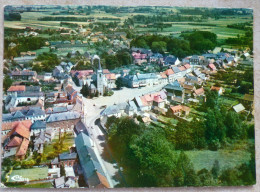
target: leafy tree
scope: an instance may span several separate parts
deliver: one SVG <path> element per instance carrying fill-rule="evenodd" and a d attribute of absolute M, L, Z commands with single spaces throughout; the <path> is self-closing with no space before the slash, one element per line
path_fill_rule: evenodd
<path fill-rule="evenodd" d="M 63 163 L 61 163 L 60 168 L 60 174 L 61 178 L 62 176 L 66 176 L 65 168 Z"/>
<path fill-rule="evenodd" d="M 172 170 L 174 166 L 174 155 L 172 151 L 172 148 L 170 144 L 166 139 L 163 134 L 154 130 L 146 130 L 140 137 L 136 137 L 131 143 L 130 146 L 131 154 L 133 155 L 133 159 L 137 165 L 138 173 L 137 177 L 141 186 L 170 186 L 169 179 Z"/>
<path fill-rule="evenodd" d="M 119 78 L 116 79 L 115 83 L 118 90 L 119 90 L 124 86 L 123 79 L 119 77 Z"/>
<path fill-rule="evenodd" d="M 225 124 L 227 129 L 226 132 L 227 137 L 228 137 L 232 139 L 237 139 L 243 134 L 242 123 L 238 115 L 238 114 L 233 111 L 229 111 L 226 116 L 225 119 Z"/>
<path fill-rule="evenodd" d="M 199 182 L 199 186 L 214 186 L 216 184 L 211 173 L 211 172 L 204 168 L 205 169 L 200 170 L 197 174 Z"/>
<path fill-rule="evenodd" d="M 10 77 L 9 75 L 5 75 L 3 83 L 3 87 L 6 92 L 12 84 L 13 82 L 13 81 Z"/>
<path fill-rule="evenodd" d="M 156 42 L 157 41 L 153 42 L 151 48 L 153 52 L 158 53 L 164 53 L 166 50 L 166 44 L 167 46 L 166 42 L 162 41 L 158 41 Z"/>
<path fill-rule="evenodd" d="M 90 93 L 89 90 L 88 85 L 86 84 L 84 85 L 83 83 L 82 90 L 81 88 L 80 92 L 84 97 L 88 97 Z"/>
<path fill-rule="evenodd" d="M 198 185 L 198 179 L 195 171 L 193 165 L 187 155 L 182 151 L 180 154 L 176 164 L 176 166 L 174 170 L 173 169 L 174 173 L 173 186 L 194 186 Z"/>
<path fill-rule="evenodd" d="M 218 160 L 215 160 L 212 168 L 211 171 L 212 174 L 214 179 L 217 179 L 219 175 L 220 171 L 220 167 L 219 162 Z"/>

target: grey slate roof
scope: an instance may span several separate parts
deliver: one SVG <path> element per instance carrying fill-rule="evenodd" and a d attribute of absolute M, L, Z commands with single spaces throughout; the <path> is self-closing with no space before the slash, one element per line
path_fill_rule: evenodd
<path fill-rule="evenodd" d="M 77 153 L 73 152 L 75 153 L 65 153 L 59 154 L 59 160 L 62 161 L 76 159 L 77 157 Z"/>
<path fill-rule="evenodd" d="M 74 111 L 70 112 L 69 110 L 69 112 L 59 113 L 52 114 L 46 118 L 46 122 L 49 123 L 54 122 L 67 120 L 71 120 L 80 118 L 80 114 L 78 112 Z"/>
<path fill-rule="evenodd" d="M 60 107 L 53 107 L 53 108 L 52 112 L 55 113 L 67 112 L 68 111 L 67 107 L 63 106 L 58 106 Z"/>
<path fill-rule="evenodd" d="M 102 183 L 101 182 L 97 174 L 98 173 L 104 176 L 105 178 L 105 175 L 101 166 L 97 158 L 95 153 L 92 148 L 92 143 L 91 138 L 87 135 L 83 133 L 80 133 L 75 139 L 76 148 L 79 158 L 81 167 L 82 167 L 83 172 L 85 179 L 87 182 L 90 188 L 98 185 Z"/>
<path fill-rule="evenodd" d="M 34 129 L 46 129 L 46 122 L 44 121 L 38 120 L 34 122 L 31 127 L 32 131 Z"/>
<path fill-rule="evenodd" d="M 75 125 L 74 130 L 74 132 L 77 134 L 81 133 L 82 132 L 83 132 L 88 135 L 87 129 L 86 128 L 83 122 L 81 121 L 80 121 Z"/>
<path fill-rule="evenodd" d="M 120 113 L 120 108 L 116 105 L 113 105 L 109 106 L 104 110 L 101 112 L 101 115 L 113 115 L 119 113 Z"/>
<path fill-rule="evenodd" d="M 183 89 L 177 80 L 172 83 L 168 84 L 164 87 L 167 91 L 167 89 L 170 90 L 168 89 L 172 90 L 175 90 L 182 91 Z"/>

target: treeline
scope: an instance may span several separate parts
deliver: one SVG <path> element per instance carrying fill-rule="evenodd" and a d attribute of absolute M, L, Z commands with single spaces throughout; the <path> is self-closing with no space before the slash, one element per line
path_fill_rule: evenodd
<path fill-rule="evenodd" d="M 37 65 L 33 65 L 32 69 L 38 72 L 43 72 L 41 71 L 48 72 L 52 72 L 52 71 L 55 67 L 56 66 L 60 63 L 60 61 L 57 56 L 56 54 L 52 53 L 45 52 L 37 56 L 36 61 L 40 61 L 41 63 L 40 65 L 36 64 Z"/>
<path fill-rule="evenodd" d="M 248 22 L 244 22 L 246 23 L 238 23 L 227 25 L 228 28 L 233 28 L 242 30 L 246 30 L 251 27 L 252 27 L 252 23 Z"/>
<path fill-rule="evenodd" d="M 236 167 L 223 170 L 220 169 L 219 161 L 212 162 L 212 169 L 203 169 L 197 172 L 196 172 L 192 163 L 185 152 L 179 152 L 169 139 L 170 135 L 168 132 L 161 128 L 146 125 L 142 123 L 138 123 L 129 117 L 123 117 L 119 118 L 113 117 L 109 117 L 105 127 L 108 127 L 108 143 L 114 157 L 122 168 L 128 185 L 135 187 L 165 187 L 188 186 L 206 186 L 229 185 L 251 185 L 255 183 L 255 177 L 254 150 L 252 150 L 252 154 L 251 161 Z M 197 127 L 192 127 L 195 131 Z M 178 136 L 178 135 L 174 136 L 175 140 Z"/>
<path fill-rule="evenodd" d="M 75 23 L 61 22 L 60 23 L 61 28 L 63 26 L 67 26 L 71 28 L 77 28 L 79 25 Z"/>
<path fill-rule="evenodd" d="M 20 52 L 25 52 L 35 50 L 40 48 L 45 45 L 46 38 L 36 37 L 20 37 L 18 38 L 13 39 L 5 38 L 4 41 L 4 58 L 9 58 L 13 56 L 14 57 L 20 56 Z M 16 46 L 12 48 L 10 47 L 9 46 L 11 42 L 15 43 L 16 45 Z"/>
<path fill-rule="evenodd" d="M 134 39 L 130 42 L 131 47 L 138 47 L 143 48 L 152 49 L 153 52 L 158 52 L 164 54 L 166 51 L 180 58 L 183 58 L 188 55 L 195 54 L 199 54 L 206 51 L 214 49 L 216 45 L 217 36 L 213 33 L 204 31 L 196 31 L 189 34 L 182 34 L 182 37 L 184 37 L 184 40 L 174 38 L 167 36 L 153 35 L 139 36 Z"/>
<path fill-rule="evenodd" d="M 101 20 L 111 20 L 120 21 L 120 18 L 116 18 L 106 17 L 99 17 L 96 19 Z"/>
<path fill-rule="evenodd" d="M 111 70 L 125 65 L 129 65 L 132 64 L 132 57 L 128 51 L 124 50 L 117 51 L 115 55 L 111 55 L 105 54 L 107 53 L 102 54 L 102 57 L 105 61 L 104 67 Z"/>
<path fill-rule="evenodd" d="M 20 21 L 21 19 L 21 14 L 17 12 L 13 12 L 12 14 L 11 12 L 9 13 L 4 14 L 4 20 L 9 21 Z"/>
<path fill-rule="evenodd" d="M 165 16 L 159 15 L 148 16 L 142 15 L 135 15 L 131 18 L 133 19 L 135 23 L 143 23 L 147 24 L 151 23 L 166 22 L 174 22 L 191 21 L 198 21 L 196 22 L 202 21 L 201 17 L 195 16 L 183 16 L 179 14 L 174 14 Z"/>
<path fill-rule="evenodd" d="M 238 34 L 237 38 L 229 38 L 225 40 L 225 43 L 229 45 L 236 45 L 242 47 L 249 47 L 252 51 L 253 49 L 253 30 L 254 29 L 250 28 L 245 32 L 245 34 L 241 36 L 239 35 Z"/>
<path fill-rule="evenodd" d="M 55 17 L 45 16 L 47 17 L 42 17 L 38 18 L 38 20 L 43 21 L 72 21 L 83 22 L 87 22 L 88 20 L 92 20 L 95 18 L 91 17 Z"/>

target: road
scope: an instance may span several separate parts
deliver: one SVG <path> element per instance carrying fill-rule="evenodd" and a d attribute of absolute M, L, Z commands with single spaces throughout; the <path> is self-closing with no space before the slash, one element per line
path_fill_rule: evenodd
<path fill-rule="evenodd" d="M 121 90 L 115 90 L 113 96 L 104 97 L 100 97 L 91 99 L 87 99 L 83 97 L 84 118 L 84 122 L 91 137 L 94 142 L 94 150 L 99 160 L 109 182 L 112 187 L 120 183 L 114 178 L 118 172 L 121 173 L 118 167 L 113 165 L 113 163 L 109 162 L 102 157 L 104 150 L 108 149 L 107 145 L 105 141 L 105 135 L 95 123 L 95 122 L 100 116 L 100 112 L 104 109 L 100 109 L 101 106 L 105 105 L 109 106 L 114 104 L 121 103 L 126 101 L 131 100 L 135 97 L 145 94 L 153 92 L 159 91 L 167 84 L 161 84 L 151 87 L 143 87 L 140 89 L 136 88 L 134 89 L 128 88 L 124 88 Z M 73 88 L 79 92 L 80 92 L 81 87 L 77 87 L 73 82 Z M 122 178 L 119 179 L 124 181 L 123 174 L 119 174 Z M 111 154 L 110 155 L 114 162 L 115 161 Z"/>

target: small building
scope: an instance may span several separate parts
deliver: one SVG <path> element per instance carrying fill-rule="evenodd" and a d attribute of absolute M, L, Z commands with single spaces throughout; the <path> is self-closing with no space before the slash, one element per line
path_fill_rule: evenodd
<path fill-rule="evenodd" d="M 169 110 L 169 114 L 172 115 L 181 116 L 182 114 L 187 115 L 189 115 L 190 109 L 189 107 L 181 105 L 176 105 L 178 106 L 171 106 Z"/>
<path fill-rule="evenodd" d="M 65 167 L 73 167 L 77 158 L 77 153 L 73 152 L 75 153 L 65 153 L 59 154 L 59 157 L 58 157 L 60 164 L 64 164 Z"/>
<path fill-rule="evenodd" d="M 218 95 L 222 95 L 224 91 L 225 90 L 221 87 L 212 86 L 211 89 L 211 91 L 217 91 Z"/>
<path fill-rule="evenodd" d="M 54 187 L 57 188 L 64 188 L 65 186 L 65 177 L 63 176 L 54 180 Z"/>
<path fill-rule="evenodd" d="M 238 104 L 232 107 L 235 112 L 238 113 L 242 112 L 246 109 L 245 108 L 241 103 L 239 104 Z"/>

